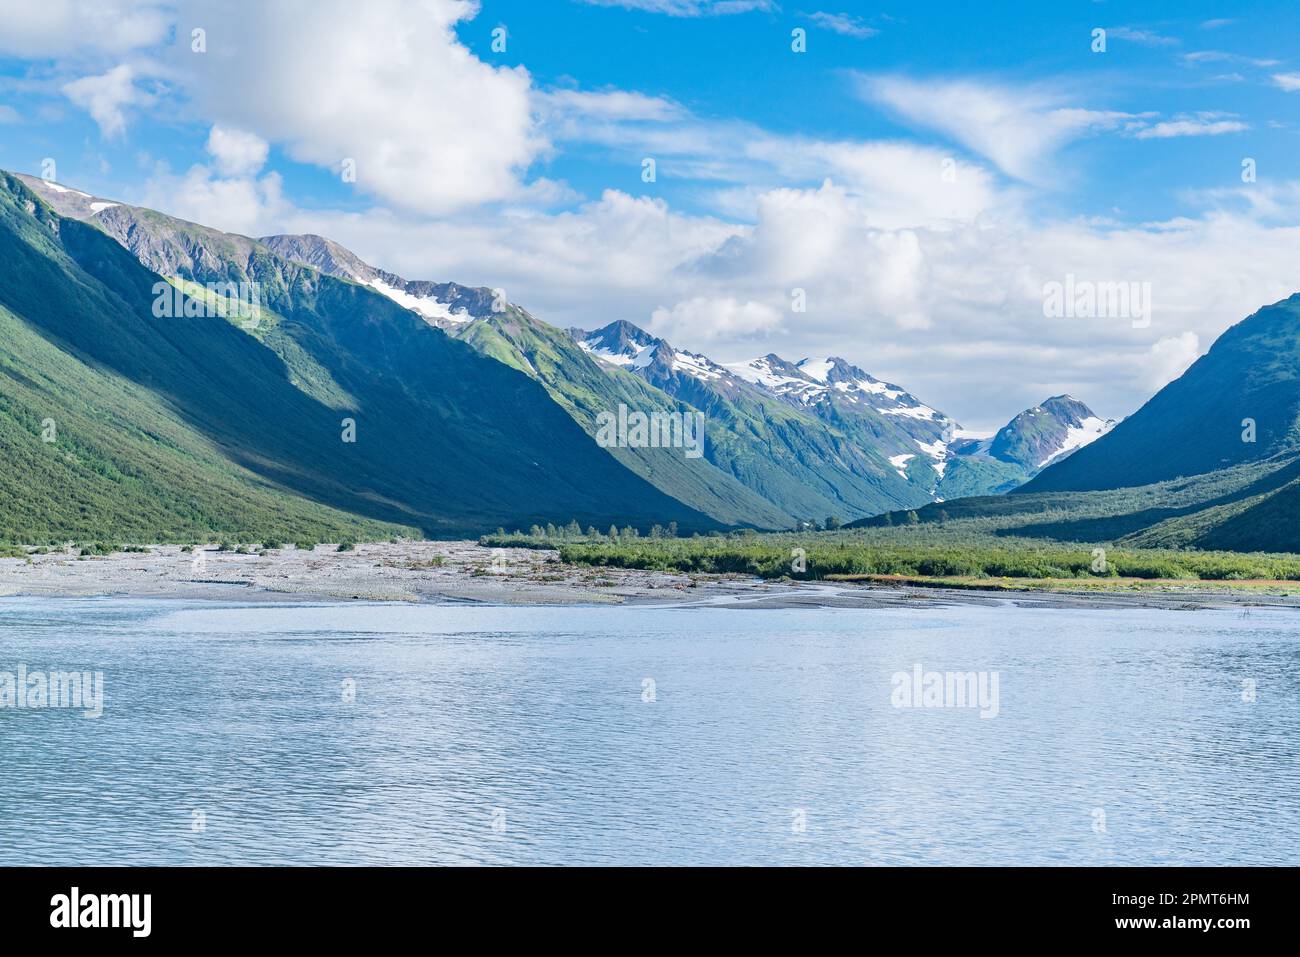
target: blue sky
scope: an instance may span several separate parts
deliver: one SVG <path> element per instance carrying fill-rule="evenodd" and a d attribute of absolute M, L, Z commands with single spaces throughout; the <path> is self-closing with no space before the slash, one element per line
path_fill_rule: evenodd
<path fill-rule="evenodd" d="M 1297 99 L 1270 80 L 1271 75 L 1300 70 L 1300 4 L 1252 4 L 1248 13 L 1223 3 L 1003 3 L 996 10 L 966 2 L 910 4 L 893 12 L 861 4 L 831 4 L 828 9 L 846 15 L 840 30 L 857 28 L 861 35 L 839 32 L 813 16 L 824 7 L 815 3 L 727 16 L 664 16 L 654 3 L 602 6 L 489 1 L 477 21 L 459 30 L 463 41 L 485 60 L 525 65 L 544 86 L 637 90 L 670 99 L 702 117 L 719 120 L 740 118 L 774 132 L 823 138 L 903 138 L 948 149 L 953 140 L 854 97 L 853 73 L 902 74 L 918 78 L 975 76 L 1012 87 L 1053 86 L 1065 93 L 1088 91 L 1077 100 L 1090 109 L 1175 116 L 1187 112 L 1214 112 L 1251 125 L 1249 136 L 1207 135 L 1160 139 L 1110 136 L 1074 143 L 1061 169 L 1042 171 L 1053 187 L 1050 210 L 1142 220 L 1175 215 L 1183 209 L 1182 190 L 1218 186 L 1237 174 L 1243 148 L 1269 168 L 1296 176 Z M 546 172 L 592 191 L 620 181 L 628 190 L 638 190 L 639 168 L 609 164 L 606 157 L 565 153 Z M 664 163 L 658 192 L 683 206 L 696 202 L 698 182 L 675 180 L 671 164 Z M 809 32 L 808 54 L 791 56 L 789 31 L 800 25 Z M 504 25 L 509 32 L 507 56 L 491 52 L 490 28 Z M 1106 53 L 1092 53 L 1092 29 L 1110 27 Z"/>
<path fill-rule="evenodd" d="M 47 157 L 65 184 L 251 235 L 311 230 L 341 241 L 370 261 L 407 276 L 497 286 L 546 321 L 590 327 L 622 317 L 725 362 L 774 351 L 793 359 L 833 353 L 904 386 L 969 427 L 991 429 L 1050 394 L 1071 391 L 1107 416 L 1127 415 L 1251 310 L 1300 289 L 1300 9 L 1294 4 L 1109 3 L 929 4 L 892 8 L 853 3 L 678 0 L 522 1 L 376 0 L 362 8 L 335 0 L 306 4 L 0 0 L 0 167 L 39 174 Z M 1152 322 L 1054 320 L 1043 314 L 1043 284 L 1067 277 L 1151 284 Z M 789 308 L 793 289 L 806 290 L 808 312 Z M 795 29 L 806 30 L 806 52 L 791 50 Z M 192 50 L 193 28 L 204 29 L 204 51 Z M 505 51 L 493 48 L 493 29 L 505 28 Z M 339 175 L 347 159 L 356 162 L 355 182 Z M 642 180 L 644 160 L 656 162 L 654 182 Z M 1105 52 L 1094 52 L 1096 28 L 1105 29 Z"/>

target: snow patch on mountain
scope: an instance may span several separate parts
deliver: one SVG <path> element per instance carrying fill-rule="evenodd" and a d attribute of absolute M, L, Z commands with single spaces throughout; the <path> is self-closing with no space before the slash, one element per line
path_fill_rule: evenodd
<path fill-rule="evenodd" d="M 806 375 L 819 382 L 827 382 L 830 371 L 834 368 L 834 362 L 831 358 L 821 359 L 805 358 L 796 364 L 797 368 Z"/>
<path fill-rule="evenodd" d="M 619 351 L 591 345 L 588 341 L 580 340 L 579 345 L 585 352 L 613 365 L 635 369 L 647 366 L 653 361 L 659 344 L 655 343 L 639 346 L 630 344 L 627 350 Z"/>
<path fill-rule="evenodd" d="M 759 385 L 777 394 L 783 394 L 792 391 L 804 394 L 810 391 L 820 394 L 821 390 L 815 384 L 796 376 L 791 376 L 774 368 L 774 364 L 767 356 L 740 363 L 727 363 L 724 367 L 740 378 L 753 384 Z"/>
<path fill-rule="evenodd" d="M 889 461 L 898 473 L 900 477 L 906 479 L 907 477 L 905 470 L 908 462 L 915 457 L 915 454 L 901 454 L 889 457 Z"/>
<path fill-rule="evenodd" d="M 473 317 L 465 309 L 455 312 L 446 304 L 432 297 L 419 297 L 389 285 L 375 277 L 368 284 L 374 289 L 398 304 L 434 322 L 447 321 L 458 324 L 471 321 Z"/>
<path fill-rule="evenodd" d="M 673 370 L 691 375 L 702 380 L 721 380 L 724 376 L 726 370 L 714 363 L 705 356 L 686 352 L 675 351 L 672 364 Z"/>
<path fill-rule="evenodd" d="M 914 406 L 902 406 L 894 408 L 879 409 L 882 414 L 902 416 L 920 419 L 942 419 L 947 417 L 930 407 L 918 404 Z"/>
<path fill-rule="evenodd" d="M 948 452 L 947 443 L 940 439 L 930 443 L 923 442 L 919 439 L 913 439 L 920 449 L 933 459 L 932 466 L 941 479 L 944 475 L 947 465 Z"/>
<path fill-rule="evenodd" d="M 1114 425 L 1113 421 L 1101 419 L 1095 415 L 1084 419 L 1078 426 L 1069 426 L 1060 448 L 1037 464 L 1037 468 L 1043 468 L 1053 461 L 1084 446 L 1089 444 L 1104 435 Z"/>
<path fill-rule="evenodd" d="M 87 198 L 91 198 L 90 194 L 74 189 L 63 186 L 48 180 L 43 180 L 44 185 L 50 190 L 57 193 L 68 193 Z"/>

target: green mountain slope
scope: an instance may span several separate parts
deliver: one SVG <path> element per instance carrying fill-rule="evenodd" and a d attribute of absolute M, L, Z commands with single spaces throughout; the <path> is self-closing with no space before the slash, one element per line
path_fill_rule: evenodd
<path fill-rule="evenodd" d="M 1300 515 L 1294 509 L 1300 495 L 1300 455 L 1291 452 L 1261 463 L 1246 463 L 1192 477 L 1128 488 L 1079 492 L 1067 491 L 966 498 L 873 517 L 853 524 L 863 527 L 936 523 L 963 527 L 971 533 L 1076 542 L 1159 548 L 1191 548 L 1236 551 L 1300 551 Z"/>
<path fill-rule="evenodd" d="M 825 517 L 848 518 L 930 500 L 937 472 L 920 453 L 915 437 L 901 431 L 878 411 L 852 400 L 773 355 L 739 368 L 722 366 L 704 356 L 682 350 L 626 321 L 617 321 L 595 331 L 569 330 L 576 340 L 609 367 L 628 370 L 674 397 L 704 411 L 720 436 L 710 452 L 715 464 L 795 516 L 819 520 Z M 902 449 L 910 451 L 908 467 L 894 465 L 887 456 Z M 793 389 L 788 395 L 764 382 L 789 384 Z M 865 375 L 844 364 L 845 369 L 859 376 Z M 935 425 L 934 434 L 940 437 L 943 428 Z M 812 392 L 822 397 L 811 402 Z"/>
<path fill-rule="evenodd" d="M 539 381 L 557 402 L 588 435 L 597 435 L 597 416 L 604 412 L 616 414 L 620 405 L 648 415 L 690 412 L 689 407 L 625 371 L 604 369 L 561 330 L 538 320 L 521 307 L 504 301 L 494 302 L 493 290 L 411 280 L 371 267 L 341 245 L 315 235 L 264 237 L 261 242 L 287 259 L 313 266 L 338 277 L 373 287 L 423 316 L 427 321 L 483 353 Z M 682 449 L 634 447 L 605 449 L 615 459 L 668 495 L 724 524 L 744 524 L 770 528 L 790 526 L 794 518 L 712 464 L 714 447 L 730 440 L 718 422 L 705 422 L 705 457 L 686 457 Z"/>
<path fill-rule="evenodd" d="M 595 415 L 622 405 L 645 411 L 697 410 L 704 413 L 706 438 L 703 460 L 666 457 L 659 449 L 610 449 L 611 453 L 659 488 L 720 520 L 769 527 L 790 527 L 798 518 L 850 517 L 917 500 L 917 494 L 876 451 L 863 448 L 807 411 L 797 410 L 733 377 L 727 388 L 712 387 L 670 368 L 672 352 L 666 343 L 656 366 L 634 371 L 599 360 L 575 337 L 536 319 L 514 303 L 491 308 L 491 290 L 473 290 L 451 283 L 414 282 L 369 266 L 345 248 L 318 236 L 275 236 L 261 240 L 282 255 L 382 289 L 450 333 L 485 353 L 537 377 L 583 428 L 595 434 Z"/>
<path fill-rule="evenodd" d="M 605 412 L 616 414 L 619 405 L 646 413 L 691 413 L 693 409 L 623 370 L 603 370 L 559 328 L 543 323 L 512 303 L 505 310 L 461 327 L 459 338 L 485 353 L 537 377 L 557 401 L 588 434 L 596 435 L 598 414 Z M 794 519 L 779 503 L 764 497 L 716 466 L 720 450 L 736 444 L 722 421 L 707 415 L 704 421 L 704 456 L 688 459 L 679 448 L 610 448 L 606 450 L 631 470 L 675 498 L 727 524 L 745 524 L 769 528 L 788 527 Z"/>
<path fill-rule="evenodd" d="M 197 505 L 204 499 L 209 470 L 217 466 L 284 499 L 300 512 L 346 524 L 340 511 L 437 535 L 576 518 L 585 524 L 677 522 L 684 528 L 714 527 L 715 522 L 659 492 L 599 449 L 533 380 L 458 343 L 373 291 L 282 259 L 254 242 L 126 206 L 115 206 L 93 224 L 62 218 L 14 176 L 0 175 L 0 305 L 45 344 L 128 389 L 186 431 L 187 448 L 207 451 L 210 461 L 188 461 L 184 483 L 162 475 L 155 480 L 176 499 Z M 219 316 L 154 317 L 156 276 L 136 256 L 171 271 L 175 282 L 246 281 L 259 283 L 263 308 L 255 329 Z M 51 359 L 30 336 L 13 338 L 12 366 L 36 383 Z M 26 424 L 40 411 L 12 385 L 4 398 Z M 60 500 L 59 487 L 34 485 L 30 496 Z M 64 413 L 97 422 L 69 396 Z M 343 442 L 344 419 L 355 420 L 356 442 Z M 7 501 L 1 525 L 23 524 Z M 106 408 L 127 417 L 131 408 L 105 399 Z M 238 528 L 212 511 L 207 516 L 227 530 Z M 109 462 L 129 476 L 129 464 L 110 455 Z M 147 425 L 128 418 L 125 427 L 149 433 Z M 24 439 L 8 424 L 6 445 Z M 86 441 L 108 443 L 90 427 Z M 172 528 L 162 517 L 150 527 Z"/>
<path fill-rule="evenodd" d="M 1264 308 L 1226 331 L 1182 376 L 1159 391 L 1148 403 L 1102 438 L 1025 484 L 1016 494 L 1061 490 L 1087 490 L 1125 487 L 1202 474 L 1242 463 L 1263 461 L 1300 446 L 1300 298 L 1299 294 Z M 1254 421 L 1255 441 L 1243 441 L 1247 419 Z"/>
<path fill-rule="evenodd" d="M 1238 551 L 1300 552 L 1300 294 L 1262 309 L 1225 332 L 1191 368 L 1118 426 L 1003 498 L 966 498 L 916 510 L 914 517 L 901 512 L 866 520 L 863 525 L 963 521 L 973 531 L 1066 541 Z"/>

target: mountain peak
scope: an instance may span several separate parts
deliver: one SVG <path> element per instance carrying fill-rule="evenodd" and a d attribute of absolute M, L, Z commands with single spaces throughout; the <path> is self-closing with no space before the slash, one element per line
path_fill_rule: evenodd
<path fill-rule="evenodd" d="M 283 235 L 263 236 L 258 241 L 284 258 L 304 264 L 339 278 L 347 278 L 367 285 L 380 275 L 378 270 L 368 265 L 348 249 L 333 241 L 315 234 Z"/>
<path fill-rule="evenodd" d="M 1069 455 L 1099 438 L 1114 426 L 1114 420 L 1103 420 L 1081 401 L 1067 393 L 1051 397 L 1040 404 L 1022 412 L 996 433 L 988 447 L 988 454 L 999 460 L 1016 464 L 1033 473 Z"/>
<path fill-rule="evenodd" d="M 1202 475 L 1240 464 L 1265 460 L 1300 449 L 1300 391 L 1296 387 L 1296 370 L 1300 355 L 1300 297 L 1299 293 L 1262 308 L 1229 328 L 1178 378 L 1168 384 L 1099 443 L 1036 478 L 1027 491 L 1079 491 L 1144 485 L 1176 478 Z"/>
<path fill-rule="evenodd" d="M 409 280 L 366 263 L 349 249 L 329 239 L 313 234 L 264 236 L 258 241 L 283 258 L 309 266 L 329 275 L 366 285 L 424 318 L 429 324 L 443 328 L 455 327 L 492 314 L 498 305 L 493 289 L 464 286 L 457 283 L 439 283 Z"/>
<path fill-rule="evenodd" d="M 569 330 L 571 335 L 585 351 L 616 365 L 642 368 L 653 362 L 661 346 L 667 346 L 665 342 L 630 322 L 621 319 L 589 332 L 578 329 Z"/>

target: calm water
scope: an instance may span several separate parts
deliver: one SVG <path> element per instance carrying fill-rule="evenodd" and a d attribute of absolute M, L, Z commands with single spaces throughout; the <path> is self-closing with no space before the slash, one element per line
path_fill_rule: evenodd
<path fill-rule="evenodd" d="M 1300 864 L 1300 615 L 1278 612 L 1020 609 L 1011 606 L 870 610 L 779 610 L 348 605 L 260 606 L 164 601 L 0 599 L 0 669 L 103 671 L 106 704 L 99 720 L 68 710 L 0 709 L 0 864 L 235 863 L 653 863 Z M 981 719 L 978 708 L 894 708 L 892 675 L 923 670 L 998 673 L 998 715 Z"/>

